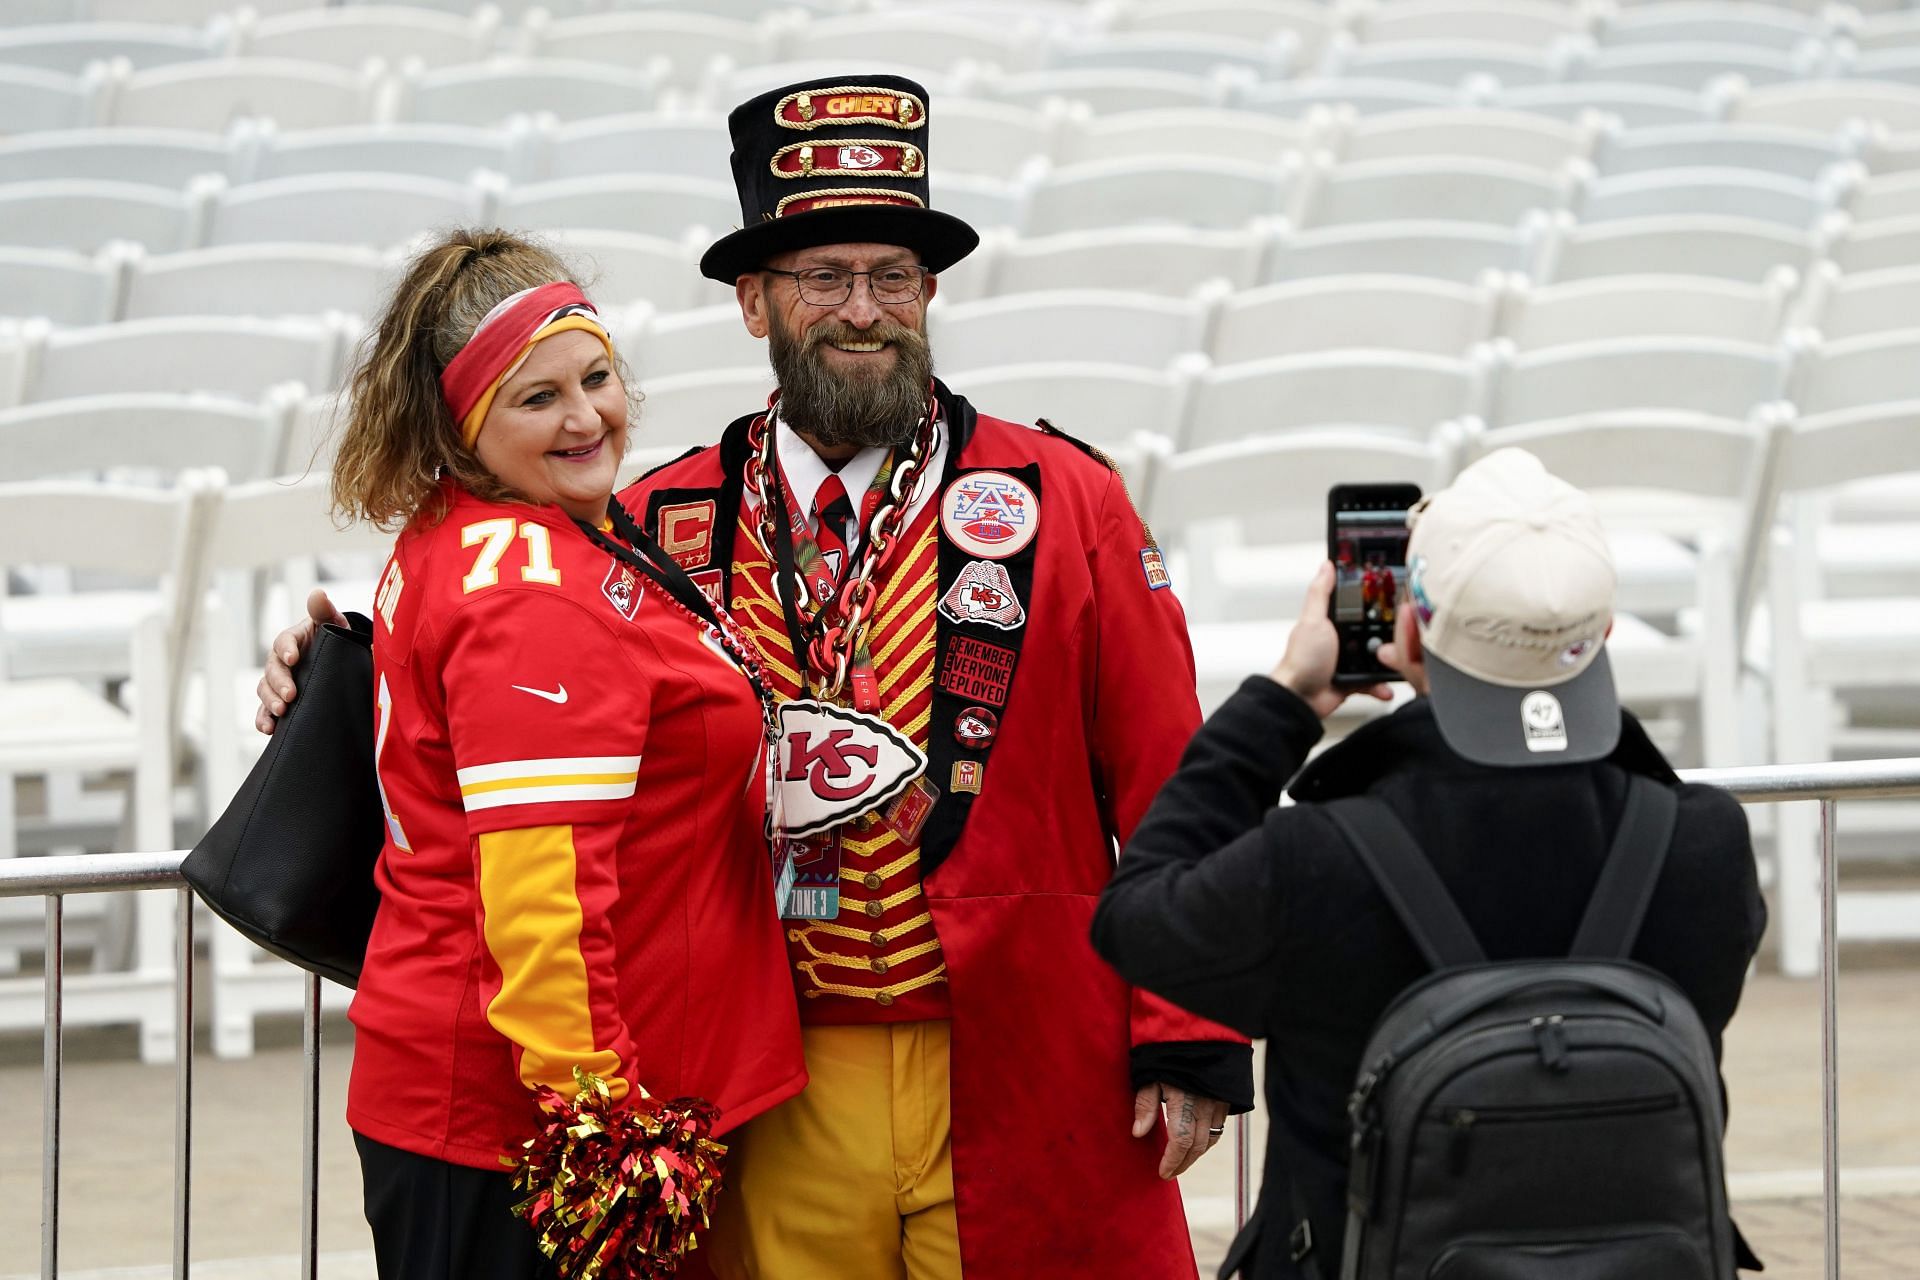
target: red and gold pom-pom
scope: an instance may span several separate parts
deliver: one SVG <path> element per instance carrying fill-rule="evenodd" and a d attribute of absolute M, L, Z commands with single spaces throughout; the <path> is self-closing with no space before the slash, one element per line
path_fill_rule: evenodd
<path fill-rule="evenodd" d="M 521 1155 L 502 1159 L 514 1168 L 514 1187 L 528 1194 L 514 1209 L 534 1230 L 543 1253 L 554 1259 L 562 1280 L 672 1280 L 683 1258 L 697 1247 L 696 1231 L 707 1227 L 719 1186 L 726 1147 L 708 1136 L 718 1113 L 709 1103 L 691 1098 L 660 1102 L 636 1087 L 633 1098 L 616 1106 L 603 1080 L 576 1068 L 577 1096 L 570 1099 L 547 1086 L 539 1089 L 539 1101 L 549 1114 L 539 1135 L 525 1143 Z"/>

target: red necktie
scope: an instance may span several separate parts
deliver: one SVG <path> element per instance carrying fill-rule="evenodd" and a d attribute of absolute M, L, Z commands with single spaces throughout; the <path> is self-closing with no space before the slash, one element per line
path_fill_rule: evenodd
<path fill-rule="evenodd" d="M 814 502 L 815 542 L 836 584 L 843 584 L 848 572 L 849 550 L 845 540 L 846 523 L 853 515 L 852 505 L 843 483 L 837 474 L 830 474 L 817 491 Z"/>

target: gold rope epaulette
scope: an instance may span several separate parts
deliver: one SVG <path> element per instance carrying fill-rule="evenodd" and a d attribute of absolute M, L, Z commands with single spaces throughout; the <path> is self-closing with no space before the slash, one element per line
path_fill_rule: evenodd
<path fill-rule="evenodd" d="M 1148 548 L 1158 551 L 1158 544 L 1148 524 L 1140 514 L 1138 505 L 1132 498 L 1125 475 L 1112 457 L 1103 450 L 1060 429 L 1044 418 L 1038 418 L 1035 423 L 1045 433 L 1060 439 L 1078 448 L 1107 467 L 1118 480 L 1130 507 L 1140 521 L 1144 539 Z"/>

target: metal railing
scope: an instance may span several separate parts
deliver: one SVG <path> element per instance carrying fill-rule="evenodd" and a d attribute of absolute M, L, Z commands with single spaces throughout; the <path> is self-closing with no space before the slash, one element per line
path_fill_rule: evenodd
<path fill-rule="evenodd" d="M 0 897 L 46 897 L 46 1016 L 44 1039 L 41 1271 L 43 1280 L 54 1280 L 58 1273 L 60 1118 L 62 1073 L 63 901 L 68 894 L 169 888 L 177 892 L 175 1177 L 172 1264 L 175 1280 L 187 1279 L 189 1262 L 192 1109 L 194 901 L 179 873 L 182 852 L 45 857 L 0 862 Z M 1837 1001 L 1838 943 L 1836 928 L 1837 868 L 1835 813 L 1839 799 L 1920 798 L 1920 758 L 1875 761 L 1683 771 L 1683 780 L 1722 787 L 1744 804 L 1818 801 L 1822 932 L 1821 1051 L 1825 1278 L 1840 1278 Z M 304 1013 L 304 1098 L 301 1280 L 313 1280 L 317 1272 L 320 1021 L 320 979 L 307 974 Z M 1235 1118 L 1234 1226 L 1243 1227 L 1251 1211 L 1252 1185 L 1250 1116 Z"/>

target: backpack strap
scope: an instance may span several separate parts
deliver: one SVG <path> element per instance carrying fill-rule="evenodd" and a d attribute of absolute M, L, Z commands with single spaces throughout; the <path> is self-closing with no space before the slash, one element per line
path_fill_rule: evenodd
<path fill-rule="evenodd" d="M 1393 810 L 1382 799 L 1358 794 L 1320 807 L 1357 853 L 1432 969 L 1440 969 L 1484 962 L 1486 957 L 1471 929 L 1431 863 Z"/>
<path fill-rule="evenodd" d="M 1625 809 L 1569 953 L 1575 958 L 1625 958 L 1630 955 L 1665 860 L 1676 823 L 1678 804 L 1673 790 L 1649 778 L 1630 774 Z"/>

